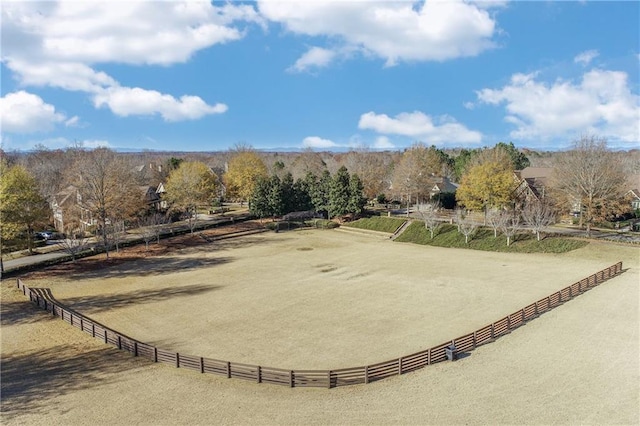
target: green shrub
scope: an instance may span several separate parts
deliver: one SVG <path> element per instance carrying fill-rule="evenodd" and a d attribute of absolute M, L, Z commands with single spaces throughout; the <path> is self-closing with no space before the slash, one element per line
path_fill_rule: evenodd
<path fill-rule="evenodd" d="M 316 228 L 325 229 L 332 229 L 336 228 L 340 226 L 337 222 L 335 222 L 325 219 L 314 219 L 305 222 L 305 225 Z"/>

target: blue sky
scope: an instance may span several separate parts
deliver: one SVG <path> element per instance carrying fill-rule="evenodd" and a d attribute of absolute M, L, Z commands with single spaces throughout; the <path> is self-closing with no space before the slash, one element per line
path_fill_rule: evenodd
<path fill-rule="evenodd" d="M 563 149 L 583 133 L 606 137 L 614 149 L 640 148 L 640 2 L 391 1 L 313 1 L 189 2 L 2 2 L 1 143 L 4 150 L 30 150 L 37 144 L 59 149 L 78 142 L 87 147 L 106 146 L 116 149 L 191 151 L 223 151 L 242 141 L 259 149 L 297 150 L 309 147 L 318 150 L 342 150 L 363 145 L 371 149 L 402 149 L 417 141 L 445 148 L 491 146 L 500 141 L 535 149 Z"/>

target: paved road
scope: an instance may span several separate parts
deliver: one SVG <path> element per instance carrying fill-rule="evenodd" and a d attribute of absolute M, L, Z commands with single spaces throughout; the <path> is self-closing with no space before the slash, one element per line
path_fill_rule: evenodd
<path fill-rule="evenodd" d="M 33 256 L 27 256 L 10 260 L 4 260 L 4 267 L 5 271 L 9 271 L 13 269 L 32 264 L 46 262 L 55 259 L 62 258 L 68 255 L 63 251 L 55 251 L 50 253 L 31 255 Z"/>
<path fill-rule="evenodd" d="M 3 264 L 5 273 L 9 273 L 13 270 L 29 265 L 34 265 L 65 257 L 69 255 L 61 248 L 43 254 L 39 254 L 21 257 L 9 260 L 4 260 Z M 235 220 L 242 220 L 246 218 L 247 214 L 239 214 L 231 216 L 205 215 L 199 214 L 197 229 L 203 229 L 218 224 L 231 223 Z M 167 227 L 174 232 L 167 231 L 162 238 L 166 238 L 173 235 L 173 233 L 181 231 L 186 231 L 190 228 L 183 222 L 176 222 Z M 133 232 L 126 235 L 125 239 L 130 241 L 139 240 L 139 243 L 143 243 L 140 236 Z M 49 244 L 54 245 L 55 241 L 50 241 Z M 94 245 L 90 243 L 89 246 Z"/>

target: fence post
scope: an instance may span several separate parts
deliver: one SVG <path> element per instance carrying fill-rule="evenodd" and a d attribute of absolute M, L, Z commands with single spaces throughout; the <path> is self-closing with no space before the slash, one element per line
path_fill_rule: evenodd
<path fill-rule="evenodd" d="M 179 357 L 179 353 L 176 353 L 176 368 L 180 368 Z"/>
<path fill-rule="evenodd" d="M 118 333 L 117 337 L 118 347 L 118 349 L 122 349 L 122 346 L 121 337 Z"/>
<path fill-rule="evenodd" d="M 81 331 L 84 331 L 84 324 L 82 316 L 80 319 L 80 327 Z"/>
<path fill-rule="evenodd" d="M 495 335 L 494 324 L 496 323 L 492 323 L 491 326 L 491 339 L 495 339 Z"/>
<path fill-rule="evenodd" d="M 261 371 L 261 366 L 257 366 L 257 383 L 261 383 L 262 382 Z"/>
<path fill-rule="evenodd" d="M 473 334 L 473 346 L 474 350 L 476 348 L 477 336 L 477 331 L 474 331 Z"/>
<path fill-rule="evenodd" d="M 522 312 L 522 323 L 526 322 L 525 321 L 525 312 L 524 307 L 521 312 Z"/>
<path fill-rule="evenodd" d="M 401 356 L 398 361 L 398 375 L 402 375 L 402 369 L 403 359 Z"/>
<path fill-rule="evenodd" d="M 157 347 L 154 347 L 154 362 L 158 363 L 158 358 Z"/>
<path fill-rule="evenodd" d="M 96 338 L 95 337 L 95 325 L 96 324 L 92 323 L 92 337 Z"/>
<path fill-rule="evenodd" d="M 104 343 L 107 344 L 108 344 L 108 333 L 107 329 L 104 329 Z"/>
<path fill-rule="evenodd" d="M 368 369 L 369 371 L 369 367 L 367 364 L 364 368 L 365 378 L 365 384 L 368 384 L 369 382 L 369 374 Z"/>
<path fill-rule="evenodd" d="M 230 362 L 227 362 L 226 365 L 227 378 L 231 378 L 231 367 Z"/>
<path fill-rule="evenodd" d="M 134 356 L 137 357 L 138 355 L 138 348 L 137 341 L 134 341 Z"/>
<path fill-rule="evenodd" d="M 427 365 L 430 365 L 431 363 L 431 349 L 430 347 L 427 351 Z"/>
<path fill-rule="evenodd" d="M 290 370 L 289 373 L 289 377 L 290 387 L 293 388 L 294 386 L 294 377 L 293 370 Z"/>
<path fill-rule="evenodd" d="M 202 357 L 200 357 L 200 372 L 203 373 L 204 373 L 204 358 Z"/>

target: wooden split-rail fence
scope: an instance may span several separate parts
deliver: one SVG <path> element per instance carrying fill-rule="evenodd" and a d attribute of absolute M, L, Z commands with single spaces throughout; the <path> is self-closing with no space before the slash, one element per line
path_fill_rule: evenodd
<path fill-rule="evenodd" d="M 343 386 L 368 383 L 413 371 L 435 363 L 447 360 L 447 349 L 453 345 L 457 353 L 469 352 L 481 345 L 487 344 L 521 326 L 545 312 L 577 296 L 622 272 L 622 261 L 611 266 L 560 290 L 473 332 L 416 353 L 387 361 L 364 366 L 331 370 L 293 370 L 246 364 L 182 354 L 156 347 L 120 333 L 86 316 L 66 307 L 55 299 L 48 288 L 29 288 L 19 278 L 17 282 L 18 288 L 33 302 L 45 310 L 98 339 L 119 349 L 150 360 L 200 372 L 253 381 L 257 383 L 266 383 L 291 387 L 318 387 L 331 388 Z"/>

